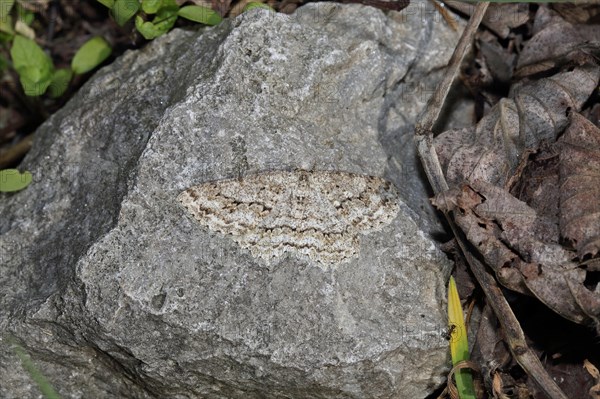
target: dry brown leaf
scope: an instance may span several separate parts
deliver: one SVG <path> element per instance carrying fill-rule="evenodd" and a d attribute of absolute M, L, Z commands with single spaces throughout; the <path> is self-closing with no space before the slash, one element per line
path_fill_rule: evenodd
<path fill-rule="evenodd" d="M 600 127 L 600 103 L 595 103 L 597 104 L 592 105 L 592 107 L 586 110 L 585 114 L 586 118 L 592 122 L 596 126 Z"/>
<path fill-rule="evenodd" d="M 514 290 L 534 296 L 548 307 L 565 318 L 581 324 L 599 324 L 598 286 L 583 266 L 574 261 L 576 254 L 560 245 L 557 217 L 558 209 L 546 206 L 541 214 L 524 202 L 513 197 L 507 189 L 517 181 L 527 168 L 528 156 L 553 143 L 570 123 L 570 114 L 580 110 L 598 84 L 600 68 L 592 62 L 578 67 L 571 63 L 568 71 L 532 83 L 528 81 L 513 85 L 509 98 L 503 99 L 474 127 L 454 130 L 443 133 L 435 139 L 433 152 L 431 146 L 431 131 L 439 108 L 429 108 L 417 125 L 416 134 L 419 153 L 429 180 L 436 193 L 441 193 L 434 200 L 434 204 L 454 220 L 449 222 L 454 233 L 458 226 L 481 257 L 476 255 L 461 235 L 457 235 L 462 250 L 494 310 L 499 316 L 513 355 L 542 390 L 529 392 L 536 396 L 543 391 L 550 397 L 567 397 L 547 374 L 535 355 L 528 350 L 527 362 L 520 354 L 527 345 L 523 332 L 495 283 L 483 269 L 481 261 L 495 271 L 501 283 Z M 449 87 L 449 82 L 436 92 L 430 105 L 437 106 L 445 96 Z M 558 159 L 555 151 L 553 175 L 558 182 L 557 164 Z M 546 392 L 548 386 L 556 387 L 555 392 Z M 499 395 L 503 392 L 498 385 L 495 393 Z M 544 382 L 539 384 L 538 376 L 544 376 Z M 458 63 L 452 63 L 454 72 Z"/>
<path fill-rule="evenodd" d="M 530 155 L 526 165 L 519 177 L 518 185 L 511 187 L 511 193 L 517 198 L 527 202 L 531 207 L 535 209 L 538 215 L 542 216 L 548 220 L 547 228 L 539 238 L 541 241 L 558 243 L 560 235 L 558 218 L 560 201 L 559 188 L 559 153 L 557 143 L 548 143 L 548 145 L 543 145 L 538 149 L 536 153 Z"/>
<path fill-rule="evenodd" d="M 446 212 L 453 211 L 456 222 L 464 232 L 467 238 L 481 253 L 489 266 L 495 271 L 501 283 L 508 288 L 524 294 L 531 294 L 517 268 L 512 266 L 519 262 L 518 255 L 500 241 L 501 230 L 497 224 L 481 215 L 475 214 L 474 209 L 487 200 L 467 185 L 461 189 L 452 189 L 433 198 L 431 203 L 439 209 Z"/>
<path fill-rule="evenodd" d="M 557 244 L 540 241 L 537 237 L 541 235 L 548 222 L 536 214 L 535 210 L 503 189 L 481 180 L 475 180 L 461 190 L 454 190 L 443 197 L 436 198 L 435 205 L 446 211 L 454 211 L 455 221 L 465 233 L 469 241 L 476 246 L 488 265 L 495 270 L 501 283 L 511 289 L 533 295 L 549 307 L 566 318 L 581 324 L 596 321 L 599 313 L 589 314 L 590 309 L 582 308 L 572 289 L 582 287 L 587 273 L 571 260 L 575 255 Z"/>
<path fill-rule="evenodd" d="M 568 3 L 556 3 L 552 4 L 552 8 L 563 18 L 567 21 L 573 23 L 586 23 L 593 19 L 600 14 L 600 0 L 587 0 L 586 1 L 576 2 L 579 4 L 576 5 Z"/>
<path fill-rule="evenodd" d="M 511 98 L 502 99 L 475 127 L 447 131 L 435 138 L 435 148 L 449 183 L 459 184 L 465 181 L 484 180 L 503 187 L 514 174 L 526 152 L 536 150 L 542 142 L 553 142 L 569 123 L 569 111 L 578 111 L 596 87 L 600 76 L 600 67 L 589 65 L 545 78 L 528 85 L 522 85 L 513 89 Z"/>
<path fill-rule="evenodd" d="M 517 62 L 517 69 L 515 76 L 526 76 L 553 68 L 571 62 L 582 64 L 600 58 L 600 26 L 580 24 L 575 25 L 560 18 L 543 6 L 536 16 L 534 27 L 534 36 L 526 42 Z"/>
<path fill-rule="evenodd" d="M 598 382 L 600 382 L 600 372 L 588 359 L 584 359 L 584 367 L 593 378 Z"/>
<path fill-rule="evenodd" d="M 558 234 L 556 213 L 539 212 L 512 196 L 506 190 L 521 174 L 529 154 L 536 152 L 543 143 L 553 143 L 571 122 L 570 115 L 579 111 L 596 87 L 600 78 L 600 67 L 591 64 L 535 81 L 514 84 L 509 98 L 501 99 L 476 126 L 444 132 L 435 138 L 434 144 L 449 183 L 456 188 L 437 197 L 434 202 L 441 210 L 453 211 L 456 222 L 465 233 L 467 238 L 479 251 L 489 266 L 494 269 L 500 282 L 509 289 L 534 296 L 563 317 L 582 324 L 593 323 L 599 328 L 600 306 L 600 286 L 585 286 L 588 269 L 574 261 L 576 254 L 561 246 Z M 580 243 L 586 255 L 598 253 L 600 217 L 594 213 L 598 206 L 590 197 L 599 198 L 599 192 L 587 188 L 588 203 L 568 209 L 567 220 L 571 229 L 564 236 Z M 537 23 L 538 35 L 566 23 L 551 12 L 540 11 Z M 583 156 L 577 157 L 570 156 L 571 173 L 588 176 L 590 166 L 597 173 L 600 163 L 582 162 Z M 573 224 L 576 216 L 585 216 L 581 225 Z M 584 190 L 587 177 L 574 187 Z M 589 138 L 585 145 L 591 148 Z"/>
<path fill-rule="evenodd" d="M 504 4 L 492 3 L 489 6 L 485 16 L 481 23 L 502 38 L 506 38 L 510 34 L 510 29 L 525 24 L 529 19 L 529 5 L 525 3 L 517 4 Z M 473 11 L 475 6 L 465 2 L 449 0 L 443 1 L 450 7 L 470 16 Z"/>
<path fill-rule="evenodd" d="M 560 228 L 562 236 L 568 240 L 577 251 L 579 259 L 597 255 L 600 251 L 600 129 L 578 113 L 573 113 L 571 123 L 561 138 L 560 169 L 560 193 L 561 197 L 560 216 Z"/>
<path fill-rule="evenodd" d="M 510 399 L 513 395 L 508 396 L 505 392 L 510 392 L 516 383 L 510 374 L 504 371 L 509 368 L 511 361 L 511 355 L 503 341 L 502 332 L 497 319 L 491 310 L 490 306 L 486 305 L 482 312 L 481 320 L 478 327 L 476 339 L 476 344 L 473 349 L 473 360 L 481 365 L 482 371 L 482 375 L 485 385 L 492 394 L 494 399 Z"/>
<path fill-rule="evenodd" d="M 176 0 L 177 4 L 180 6 L 181 6 L 188 1 L 194 4 L 194 5 L 201 6 L 205 7 L 210 8 L 212 4 L 211 1 L 207 0 Z"/>
<path fill-rule="evenodd" d="M 589 390 L 589 394 L 591 398 L 596 399 L 600 399 L 600 373 L 598 370 L 589 360 L 585 359 L 584 362 L 584 367 L 589 374 L 593 377 L 595 381 L 595 385 Z"/>
<path fill-rule="evenodd" d="M 568 117 L 575 107 L 580 108 L 597 84 L 599 72 L 596 66 L 581 68 L 530 84 L 513 87 L 512 100 L 501 101 L 494 109 L 495 115 L 472 128 L 454 131 L 460 137 L 451 137 L 446 131 L 434 145 L 432 138 L 433 128 L 458 67 L 463 58 L 467 41 L 473 39 L 473 27 L 480 22 L 488 3 L 480 2 L 463 36 L 442 82 L 438 87 L 416 126 L 415 133 L 418 152 L 429 181 L 435 193 L 447 193 L 435 199 L 438 206 L 442 207 L 464 255 L 494 311 L 498 316 L 513 356 L 537 385 L 540 393 L 553 398 L 568 398 L 550 375 L 526 342 L 525 335 L 501 290 L 485 268 L 484 263 L 494 269 L 499 276 L 503 270 L 512 270 L 516 285 L 521 284 L 549 307 L 565 317 L 580 323 L 592 321 L 571 294 L 571 286 L 584 285 L 586 273 L 573 262 L 574 254 L 564 249 L 554 240 L 548 243 L 537 238 L 536 234 L 547 222 L 525 203 L 514 198 L 500 187 L 517 179 L 525 169 L 528 155 L 540 148 L 543 142 L 554 142 L 568 124 Z M 478 250 L 480 257 L 457 231 L 457 227 L 463 230 L 471 244 Z M 443 168 L 453 180 L 455 189 L 450 192 Z M 461 184 L 462 191 L 455 188 L 463 180 L 470 182 L 470 186 Z M 444 168 L 435 152 L 439 150 L 443 155 Z M 550 225 L 556 225 L 555 219 L 550 214 Z M 495 166 L 490 161 L 495 157 L 500 160 Z M 484 179 L 474 177 L 478 172 Z"/>
<path fill-rule="evenodd" d="M 481 55 L 492 76 L 496 82 L 506 83 L 510 82 L 513 73 L 514 63 L 516 55 L 501 46 L 496 38 L 492 41 L 489 37 L 482 35 L 478 42 Z M 484 37 L 489 40 L 482 40 Z"/>
<path fill-rule="evenodd" d="M 40 13 L 46 10 L 50 1 L 51 0 L 18 0 L 18 4 L 25 9 L 26 9 L 33 12 Z"/>
<path fill-rule="evenodd" d="M 589 288 L 584 284 L 577 284 L 576 281 L 580 272 L 574 269 L 574 270 L 567 272 L 573 275 L 567 278 L 567 282 L 574 298 L 584 313 L 588 315 L 594 324 L 596 329 L 596 332 L 600 334 L 600 285 L 598 285 L 593 289 Z"/>
<path fill-rule="evenodd" d="M 444 134 L 436 144 L 450 180 L 454 182 L 466 181 L 470 184 L 460 189 L 456 188 L 435 198 L 434 203 L 440 209 L 454 212 L 456 222 L 494 270 L 503 285 L 515 291 L 535 296 L 549 307 L 566 318 L 579 323 L 592 323 L 600 330 L 600 286 L 585 285 L 587 273 L 597 270 L 600 263 L 579 264 L 574 261 L 576 254 L 559 245 L 556 213 L 539 213 L 525 203 L 513 197 L 501 187 L 506 185 L 509 175 L 515 171 L 527 148 L 534 150 L 543 142 L 552 142 L 569 121 L 569 103 L 574 108 L 580 107 L 586 97 L 580 92 L 571 98 L 566 90 L 578 81 L 597 83 L 597 68 L 586 70 L 587 74 L 575 71 L 561 74 L 516 91 L 515 100 L 503 99 L 476 128 L 464 129 Z M 560 154 L 561 182 L 561 236 L 572 240 L 581 257 L 596 255 L 600 250 L 600 138 L 598 128 L 577 113 L 572 113 L 572 122 L 560 143 L 564 148 Z M 546 104 L 542 104 L 541 98 L 548 98 Z M 524 125 L 525 135 L 520 130 Z M 590 80 L 580 78 L 586 75 Z"/>
<path fill-rule="evenodd" d="M 222 16 L 226 15 L 227 13 L 230 9 L 230 7 L 232 0 L 211 0 L 211 4 L 210 8 L 211 8 L 216 11 Z"/>

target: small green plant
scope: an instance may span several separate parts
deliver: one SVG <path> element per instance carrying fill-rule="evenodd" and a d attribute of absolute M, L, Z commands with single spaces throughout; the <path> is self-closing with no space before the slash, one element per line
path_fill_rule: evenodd
<path fill-rule="evenodd" d="M 112 47 L 101 37 L 94 37 L 87 41 L 76 53 L 69 68 L 56 69 L 51 58 L 35 41 L 35 32 L 30 26 L 36 15 L 19 4 L 28 0 L 0 0 L 0 44 L 10 44 L 10 61 L 0 56 L 0 71 L 12 65 L 16 71 L 25 94 L 29 96 L 40 96 L 48 92 L 51 97 L 56 98 L 61 96 L 67 89 L 74 75 L 87 73 L 97 67 L 111 55 Z M 219 24 L 222 20 L 220 14 L 209 8 L 195 5 L 179 6 L 176 0 L 96 0 L 107 7 L 115 21 L 122 26 L 135 17 L 135 27 L 145 39 L 151 40 L 171 30 L 179 17 L 210 26 Z M 244 7 L 244 12 L 256 8 L 274 9 L 265 4 L 257 2 L 251 2 Z"/>
<path fill-rule="evenodd" d="M 23 347 L 16 343 L 15 338 L 9 337 L 7 341 L 11 344 L 13 350 L 20 360 L 23 367 L 39 388 L 42 394 L 45 399 L 60 399 L 60 396 L 49 381 L 39 370 L 33 362 Z"/>
<path fill-rule="evenodd" d="M 469 351 L 466 327 L 464 321 L 462 308 L 455 281 L 453 277 L 450 277 L 448 292 L 448 317 L 450 341 L 450 349 L 453 367 L 461 362 L 469 360 Z M 454 373 L 456 382 L 456 386 L 460 399 L 477 399 L 474 388 L 472 376 L 470 370 L 465 368 L 460 368 Z"/>
<path fill-rule="evenodd" d="M 83 74 L 92 70 L 102 63 L 105 59 L 109 57 L 112 51 L 111 47 L 105 39 L 99 36 L 96 36 L 84 43 L 74 56 L 71 63 L 71 68 L 74 74 Z"/>
<path fill-rule="evenodd" d="M 25 188 L 30 184 L 32 180 L 32 176 L 30 172 L 26 172 L 22 173 L 16 169 L 5 169 L 0 171 L 0 192 L 13 192 L 21 190 Z"/>
<path fill-rule="evenodd" d="M 54 67 L 51 59 L 39 46 L 35 41 L 20 35 L 15 35 L 10 52 L 14 68 L 19 75 L 20 81 L 26 95 L 31 96 L 38 96 L 44 93 L 50 85 L 53 80 L 54 72 Z"/>
<path fill-rule="evenodd" d="M 268 5 L 264 3 L 256 2 L 250 2 L 243 8 L 243 12 L 246 12 L 256 8 L 266 9 L 271 11 L 275 11 L 273 8 Z"/>
<path fill-rule="evenodd" d="M 50 88 L 50 95 L 57 98 L 65 92 L 74 74 L 83 74 L 93 69 L 102 63 L 110 54 L 112 50 L 108 43 L 101 37 L 95 37 L 89 40 L 78 50 L 73 59 L 70 68 L 56 69 L 51 59 L 34 40 L 15 34 L 10 51 L 13 67 L 17 71 L 22 86 L 26 95 L 31 96 L 41 96 Z"/>
<path fill-rule="evenodd" d="M 49 91 L 50 97 L 59 97 L 66 91 L 74 74 L 83 74 L 93 69 L 102 63 L 110 54 L 112 50 L 108 43 L 101 37 L 95 37 L 86 42 L 77 52 L 74 57 L 70 68 L 55 68 L 53 61 L 35 41 L 35 33 L 29 26 L 35 18 L 34 13 L 23 8 L 18 1 L 10 0 L 0 0 L 0 43 L 10 44 L 10 61 L 4 59 L 0 60 L 0 67 L 12 65 L 18 74 L 21 85 L 26 95 L 31 96 L 40 96 Z"/>
<path fill-rule="evenodd" d="M 151 40 L 169 31 L 174 25 L 178 17 L 181 17 L 196 22 L 207 25 L 217 25 L 222 21 L 222 17 L 216 12 L 210 8 L 194 5 L 180 7 L 175 0 L 97 0 L 109 9 L 112 16 L 117 23 L 122 26 L 135 16 L 135 27 L 145 39 Z"/>

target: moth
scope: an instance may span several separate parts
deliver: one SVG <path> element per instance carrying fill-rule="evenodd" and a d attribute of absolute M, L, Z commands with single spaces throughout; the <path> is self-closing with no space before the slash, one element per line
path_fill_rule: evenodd
<path fill-rule="evenodd" d="M 367 234 L 381 229 L 395 218 L 399 210 L 398 193 L 393 184 L 378 177 L 343 172 L 294 170 L 267 172 L 236 179 L 221 180 L 201 184 L 185 190 L 178 196 L 178 200 L 201 225 L 211 230 L 228 236 L 241 247 L 248 250 L 255 257 L 269 262 L 287 253 L 300 257 L 306 257 L 324 266 L 334 266 L 359 256 L 359 234 Z"/>

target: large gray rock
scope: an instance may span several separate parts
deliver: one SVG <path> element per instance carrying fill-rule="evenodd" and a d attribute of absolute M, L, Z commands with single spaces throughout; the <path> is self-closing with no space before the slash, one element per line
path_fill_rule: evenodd
<path fill-rule="evenodd" d="M 39 392 L 11 348 L 10 339 L 19 343 L 65 398 L 248 398 L 257 397 L 318 398 L 415 398 L 427 396 L 443 379 L 447 366 L 447 343 L 440 332 L 445 326 L 444 278 L 450 264 L 428 235 L 439 229 L 417 169 L 410 132 L 459 35 L 425 13 L 421 2 L 400 13 L 387 14 L 372 8 L 323 3 L 304 6 L 291 17 L 258 10 L 199 33 L 176 30 L 139 51 L 130 52 L 96 74 L 66 106 L 38 129 L 36 143 L 22 165 L 34 174 L 34 183 L 26 190 L 0 199 L 0 328 L 0 398 L 39 398 Z M 176 199 L 181 191 L 193 185 L 226 178 L 239 178 L 274 170 L 292 170 L 339 171 L 382 177 L 397 185 L 401 198 L 398 215 L 379 230 L 359 235 L 359 252 L 350 260 L 327 268 L 293 251 L 266 263 L 228 237 L 194 222 Z"/>

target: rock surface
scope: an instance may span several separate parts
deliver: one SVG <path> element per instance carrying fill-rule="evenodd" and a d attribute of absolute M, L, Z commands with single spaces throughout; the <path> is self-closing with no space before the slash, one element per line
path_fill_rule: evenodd
<path fill-rule="evenodd" d="M 22 166 L 34 174 L 34 183 L 24 191 L 0 198 L 0 245 L 0 398 L 34 398 L 40 394 L 11 347 L 17 341 L 64 398 L 265 398 L 423 398 L 442 382 L 447 368 L 447 343 L 440 332 L 445 326 L 444 276 L 450 264 L 428 235 L 440 229 L 427 202 L 425 186 L 416 167 L 410 131 L 459 36 L 420 4 L 387 15 L 371 7 L 309 4 L 290 17 L 256 10 L 212 29 L 195 32 L 176 30 L 99 71 L 62 110 L 40 127 L 35 144 Z M 401 194 L 398 216 L 380 230 L 359 238 L 360 255 L 334 268 L 324 269 L 290 252 L 267 264 L 219 232 L 208 230 L 188 216 L 176 198 L 183 190 L 200 183 L 278 170 L 300 169 L 349 172 L 383 178 L 395 184 Z"/>

